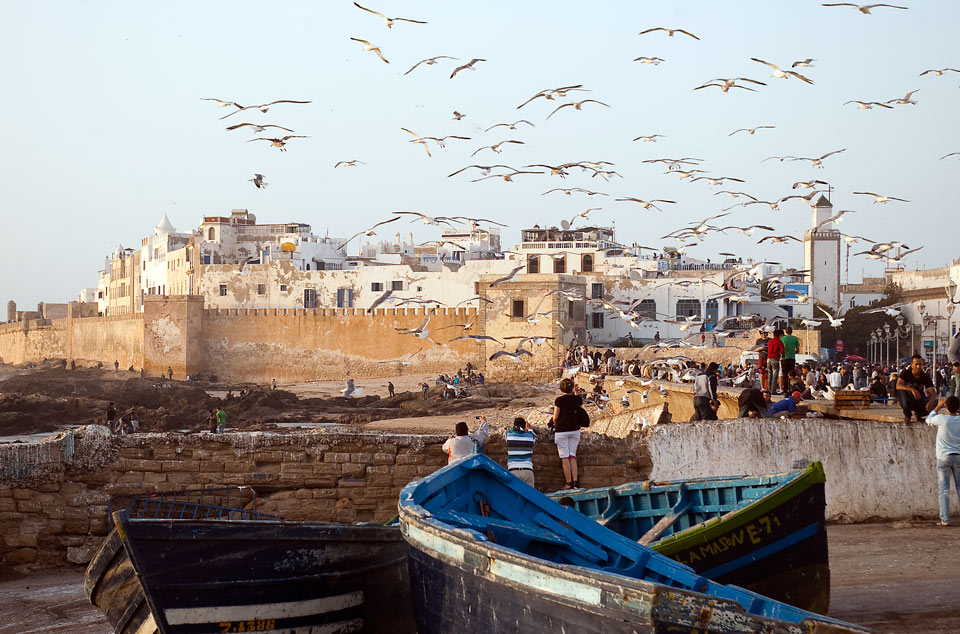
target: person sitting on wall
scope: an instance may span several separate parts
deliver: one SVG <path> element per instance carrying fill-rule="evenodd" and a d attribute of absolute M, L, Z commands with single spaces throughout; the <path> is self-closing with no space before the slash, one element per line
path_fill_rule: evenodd
<path fill-rule="evenodd" d="M 930 376 L 923 369 L 924 359 L 918 354 L 914 354 L 908 369 L 899 375 L 896 385 L 897 393 L 904 417 L 904 423 L 910 423 L 912 413 L 916 414 L 918 423 L 924 421 L 929 411 L 937 401 L 937 394 Z"/>
<path fill-rule="evenodd" d="M 775 417 L 788 416 L 797 412 L 797 405 L 802 401 L 802 393 L 798 391 L 794 391 L 790 396 L 771 405 L 768 409 L 767 416 L 773 418 Z"/>
<path fill-rule="evenodd" d="M 752 388 L 742 390 L 738 398 L 739 411 L 738 418 L 763 418 L 770 403 L 770 395 L 769 391 Z"/>
<path fill-rule="evenodd" d="M 475 453 L 479 453 L 489 433 L 488 424 L 486 416 L 477 416 L 476 420 L 480 423 L 478 429 L 471 434 L 466 422 L 458 422 L 455 427 L 455 435 L 450 437 L 443 443 L 442 450 L 448 454 L 448 464 L 469 456 Z"/>

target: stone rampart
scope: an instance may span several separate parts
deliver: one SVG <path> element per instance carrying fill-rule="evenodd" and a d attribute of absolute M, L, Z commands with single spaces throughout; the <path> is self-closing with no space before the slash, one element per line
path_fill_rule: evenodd
<path fill-rule="evenodd" d="M 410 480 L 427 475 L 447 463 L 441 446 L 447 436 L 391 434 L 354 430 L 316 430 L 304 433 L 146 434 L 118 437 L 99 426 L 86 426 L 42 442 L 0 445 L 0 567 L 24 564 L 51 565 L 86 563 L 108 530 L 108 512 L 113 502 L 131 495 L 209 486 L 250 486 L 257 492 L 259 510 L 294 520 L 339 521 L 386 521 L 396 514 L 399 492 Z M 641 436 L 621 439 L 586 433 L 580 448 L 581 482 L 586 486 L 604 486 L 643 479 L 650 468 Z M 533 454 L 539 489 L 552 491 L 561 487 L 563 479 L 555 445 L 545 434 Z M 501 430 L 492 432 L 484 452 L 505 465 L 506 451 Z"/>

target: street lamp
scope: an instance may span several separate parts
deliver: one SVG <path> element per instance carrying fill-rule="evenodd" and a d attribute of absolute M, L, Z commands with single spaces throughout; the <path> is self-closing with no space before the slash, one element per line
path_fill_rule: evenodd
<path fill-rule="evenodd" d="M 889 324 L 884 324 L 883 329 L 886 335 L 885 352 L 885 358 L 884 365 L 889 367 L 889 343 L 893 337 L 890 326 Z"/>
<path fill-rule="evenodd" d="M 870 335 L 868 343 L 868 356 L 871 363 L 876 363 L 877 359 L 876 349 L 877 343 L 877 338 L 875 332 L 870 332 Z"/>

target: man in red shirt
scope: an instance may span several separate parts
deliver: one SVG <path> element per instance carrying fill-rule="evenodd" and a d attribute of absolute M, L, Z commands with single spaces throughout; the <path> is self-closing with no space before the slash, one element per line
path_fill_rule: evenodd
<path fill-rule="evenodd" d="M 768 342 L 767 353 L 767 360 L 768 382 L 770 391 L 775 394 L 781 393 L 783 390 L 779 380 L 780 378 L 780 372 L 781 360 L 785 352 L 784 346 L 780 338 L 784 335 L 783 330 L 777 328 Z"/>

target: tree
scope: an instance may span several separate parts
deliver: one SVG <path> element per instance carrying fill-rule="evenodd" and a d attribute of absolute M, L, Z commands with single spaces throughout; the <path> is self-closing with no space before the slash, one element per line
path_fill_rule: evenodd
<path fill-rule="evenodd" d="M 760 295 L 761 301 L 773 301 L 779 299 L 783 299 L 785 296 L 784 288 L 783 284 L 775 280 L 765 280 L 760 283 Z"/>
<path fill-rule="evenodd" d="M 862 356 L 866 356 L 871 333 L 888 325 L 893 329 L 897 327 L 895 319 L 881 312 L 877 313 L 866 313 L 866 311 L 890 305 L 899 301 L 899 288 L 895 285 L 888 285 L 884 290 L 884 297 L 870 306 L 859 306 L 851 308 L 842 315 L 844 322 L 840 328 L 832 328 L 827 321 L 818 328 L 821 332 L 821 346 L 827 348 L 834 348 L 838 339 L 844 340 L 844 354 L 858 354 Z M 823 316 L 817 311 L 816 319 Z"/>

